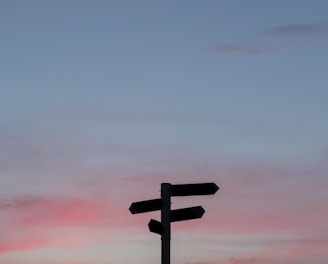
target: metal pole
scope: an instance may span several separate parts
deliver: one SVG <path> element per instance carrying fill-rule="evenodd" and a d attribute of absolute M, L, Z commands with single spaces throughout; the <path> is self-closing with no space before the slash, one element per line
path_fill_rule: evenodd
<path fill-rule="evenodd" d="M 161 196 L 162 202 L 161 219 L 162 227 L 163 229 L 161 237 L 162 246 L 161 259 L 161 263 L 164 264 L 170 264 L 170 236 L 171 230 L 170 223 L 171 201 L 171 184 L 169 183 L 162 183 L 161 186 Z"/>

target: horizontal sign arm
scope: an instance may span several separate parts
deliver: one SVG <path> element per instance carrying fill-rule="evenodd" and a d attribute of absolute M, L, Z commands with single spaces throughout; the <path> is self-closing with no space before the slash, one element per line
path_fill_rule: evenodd
<path fill-rule="evenodd" d="M 162 206 L 162 202 L 161 199 L 152 199 L 154 200 L 149 200 L 137 202 L 132 203 L 129 209 L 132 214 L 135 214 L 149 212 L 159 210 L 161 210 Z"/>
<path fill-rule="evenodd" d="M 192 207 L 180 209 L 172 210 L 170 214 L 170 221 L 173 222 L 188 220 L 201 218 L 204 215 L 205 211 L 203 207 L 201 206 L 195 206 L 197 207 Z"/>
<path fill-rule="evenodd" d="M 186 184 L 172 185 L 171 190 L 171 196 L 184 196 L 203 195 L 210 195 L 214 194 L 218 191 L 219 187 L 214 183 L 200 183 L 196 184 Z"/>

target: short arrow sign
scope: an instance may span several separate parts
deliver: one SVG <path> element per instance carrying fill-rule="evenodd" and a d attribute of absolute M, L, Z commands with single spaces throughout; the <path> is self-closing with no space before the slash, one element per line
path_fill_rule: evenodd
<path fill-rule="evenodd" d="M 203 195 L 210 195 L 214 194 L 218 191 L 219 187 L 214 183 L 200 183 L 198 184 L 188 184 L 172 185 L 171 190 L 171 195 L 174 196 L 184 196 Z"/>
<path fill-rule="evenodd" d="M 196 219 L 200 218 L 204 215 L 205 211 L 202 206 L 195 206 L 197 207 L 192 207 L 174 210 L 172 210 L 170 214 L 170 218 L 171 222 L 174 222 L 186 220 Z"/>
<path fill-rule="evenodd" d="M 154 233 L 156 233 L 160 235 L 162 234 L 162 225 L 159 221 L 152 219 L 151 219 L 148 224 L 149 230 Z"/>
<path fill-rule="evenodd" d="M 162 204 L 161 199 L 152 199 L 154 200 L 149 200 L 137 202 L 132 203 L 129 209 L 132 214 L 135 214 L 147 212 L 159 210 L 161 210 Z"/>

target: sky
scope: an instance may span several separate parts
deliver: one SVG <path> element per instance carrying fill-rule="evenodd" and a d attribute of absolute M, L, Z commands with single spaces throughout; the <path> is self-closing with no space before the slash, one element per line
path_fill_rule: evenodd
<path fill-rule="evenodd" d="M 160 198 L 160 183 L 167 182 L 174 184 L 215 182 L 221 189 L 213 196 L 172 197 L 172 209 L 202 205 L 206 211 L 202 219 L 172 223 L 171 260 L 176 264 L 325 264 L 328 258 L 328 191 L 328 74 L 328 2 L 324 0 L 242 0 L 114 1 L 90 0 L 46 1 L 0 0 L 0 258 L 0 264 L 99 264 L 160 263 L 160 236 L 148 231 L 147 223 L 152 218 L 160 221 L 159 211 L 134 215 L 127 210 L 132 202 Z"/>

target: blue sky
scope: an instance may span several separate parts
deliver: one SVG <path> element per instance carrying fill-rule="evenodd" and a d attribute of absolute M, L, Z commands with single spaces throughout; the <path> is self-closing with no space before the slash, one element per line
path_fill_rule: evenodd
<path fill-rule="evenodd" d="M 133 260 L 123 252 L 136 252 L 139 261 L 150 263 L 159 260 L 159 238 L 147 232 L 146 225 L 150 216 L 131 216 L 127 209 L 132 201 L 156 198 L 161 182 L 182 183 L 215 181 L 221 188 L 214 197 L 182 199 L 176 206 L 205 205 L 205 219 L 176 224 L 172 259 L 180 264 L 265 264 L 324 263 L 328 238 L 326 204 L 328 127 L 327 116 L 328 80 L 327 76 L 328 38 L 327 1 L 33 1 L 1 1 L 0 6 L 0 30 L 1 34 L 0 69 L 0 231 L 0 264 L 84 264 L 127 263 Z"/>

